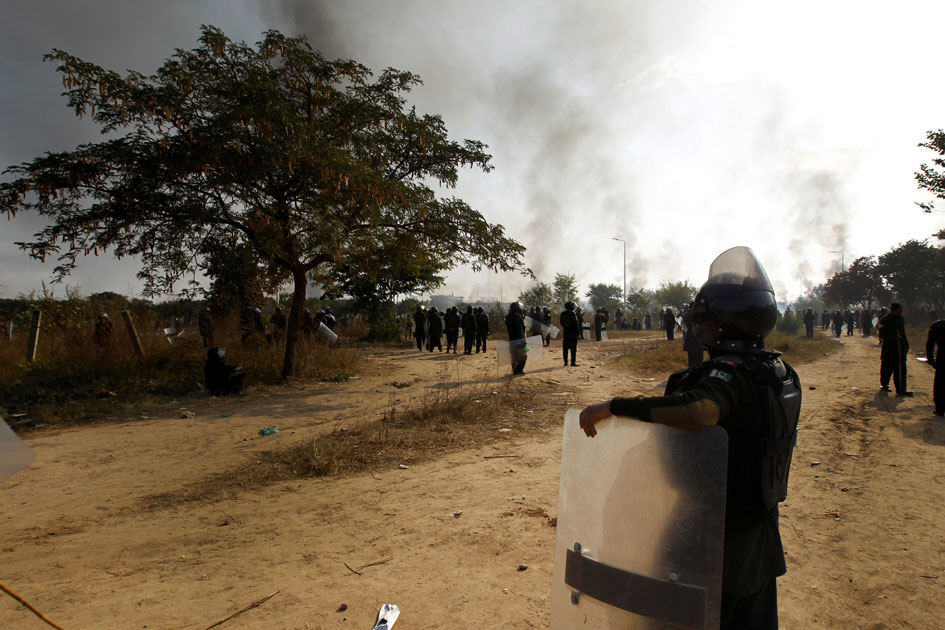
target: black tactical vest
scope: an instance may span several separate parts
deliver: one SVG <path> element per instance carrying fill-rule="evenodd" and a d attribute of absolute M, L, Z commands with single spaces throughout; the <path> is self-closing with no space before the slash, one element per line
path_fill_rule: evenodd
<path fill-rule="evenodd" d="M 755 390 L 755 403 L 747 426 L 733 430 L 725 426 L 724 420 L 719 423 L 729 432 L 728 470 L 726 503 L 728 508 L 770 510 L 786 498 L 791 459 L 797 436 L 797 428 L 801 404 L 801 390 L 798 376 L 791 366 L 779 359 L 776 353 L 766 353 L 762 355 L 727 355 L 708 360 L 700 365 L 674 373 L 668 381 L 665 394 L 670 394 L 691 389 L 707 372 L 723 362 L 732 365 L 749 379 Z"/>

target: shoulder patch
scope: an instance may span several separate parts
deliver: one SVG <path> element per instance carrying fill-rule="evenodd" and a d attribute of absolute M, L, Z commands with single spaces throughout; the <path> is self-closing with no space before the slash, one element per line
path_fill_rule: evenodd
<path fill-rule="evenodd" d="M 713 369 L 708 373 L 707 377 L 711 378 L 715 378 L 727 383 L 732 381 L 733 373 L 722 370 L 717 369 Z"/>

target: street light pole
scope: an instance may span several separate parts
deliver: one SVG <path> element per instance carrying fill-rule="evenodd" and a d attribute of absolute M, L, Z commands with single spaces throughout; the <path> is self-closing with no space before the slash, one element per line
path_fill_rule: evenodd
<path fill-rule="evenodd" d="M 623 243 L 623 299 L 624 305 L 626 302 L 626 241 L 623 239 L 615 237 L 612 237 L 612 240 L 619 241 Z"/>

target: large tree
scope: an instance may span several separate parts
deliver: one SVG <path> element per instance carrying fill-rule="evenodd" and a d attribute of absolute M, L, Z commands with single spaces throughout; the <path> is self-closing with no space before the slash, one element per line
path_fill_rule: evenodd
<path fill-rule="evenodd" d="M 552 283 L 553 293 L 553 298 L 555 305 L 555 310 L 561 310 L 565 302 L 578 300 L 579 288 L 574 274 L 568 274 L 556 273 Z"/>
<path fill-rule="evenodd" d="M 873 257 L 862 257 L 853 261 L 848 269 L 837 273 L 824 284 L 823 297 L 824 301 L 837 307 L 845 308 L 851 305 L 857 305 L 865 309 L 872 308 L 873 304 L 886 300 L 889 296 L 889 292 L 884 283 L 877 260 Z"/>
<path fill-rule="evenodd" d="M 21 247 L 38 260 L 56 255 L 55 277 L 62 280 L 75 266 L 78 255 L 111 250 L 117 257 L 139 256 L 146 294 L 170 292 L 185 273 L 195 272 L 214 244 L 232 239 L 250 245 L 261 259 L 292 280 L 294 295 L 288 323 L 283 376 L 295 375 L 302 313 L 309 279 L 327 285 L 338 268 L 357 269 L 372 278 L 385 273 L 384 255 L 401 257 L 398 270 L 432 260 L 444 265 L 468 264 L 474 269 L 510 270 L 520 268 L 524 248 L 457 197 L 438 197 L 431 186 L 454 187 L 461 166 L 491 171 L 490 158 L 481 141 L 451 141 L 441 116 L 417 114 L 404 97 L 421 80 L 412 73 L 387 68 L 375 78 L 367 68 L 351 60 L 326 60 L 304 40 L 269 30 L 256 46 L 231 41 L 217 28 L 203 27 L 198 48 L 177 51 L 150 77 L 131 70 L 124 77 L 57 49 L 47 56 L 62 74 L 69 105 L 79 117 L 88 114 L 108 138 L 7 169 L 13 179 L 0 185 L 0 209 L 9 216 L 31 210 L 51 222 Z"/>
<path fill-rule="evenodd" d="M 654 292 L 653 299 L 661 308 L 669 306 L 678 312 L 694 300 L 698 290 L 687 281 L 681 281 L 671 282 L 663 281 Z"/>
<path fill-rule="evenodd" d="M 619 307 L 622 296 L 622 290 L 620 286 L 612 284 L 597 283 L 599 284 L 590 284 L 586 296 L 595 310 L 601 308 L 606 308 L 610 311 L 614 311 Z"/>
<path fill-rule="evenodd" d="M 553 289 L 547 284 L 539 281 L 535 281 L 526 289 L 519 294 L 518 300 L 522 305 L 526 309 L 537 306 L 550 306 L 554 298 Z"/>

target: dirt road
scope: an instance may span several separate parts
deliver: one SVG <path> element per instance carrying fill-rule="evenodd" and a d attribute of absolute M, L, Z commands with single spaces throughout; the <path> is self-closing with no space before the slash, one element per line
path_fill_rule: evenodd
<path fill-rule="evenodd" d="M 33 433 L 26 439 L 37 455 L 35 463 L 0 485 L 0 579 L 65 628 L 203 629 L 277 590 L 278 594 L 219 628 L 370 628 L 382 603 L 396 603 L 402 612 L 396 628 L 548 628 L 561 435 L 560 421 L 541 431 L 524 432 L 510 416 L 497 443 L 454 453 L 429 463 L 336 479 L 303 479 L 226 499 L 155 510 L 142 508 L 142 497 L 179 488 L 253 459 L 257 452 L 315 437 L 346 423 L 379 417 L 390 404 L 402 404 L 445 382 L 505 383 L 507 370 L 497 374 L 494 352 L 477 356 L 428 354 L 406 349 L 373 351 L 362 376 L 349 382 L 268 391 L 237 400 L 181 400 L 160 417 Z M 945 422 L 931 415 L 931 370 L 912 359 L 912 400 L 878 395 L 878 349 L 872 340 L 844 336 L 837 352 L 799 368 L 805 399 L 788 500 L 783 507 L 781 524 L 789 571 L 780 581 L 781 628 L 938 629 L 945 606 L 945 519 L 940 508 L 945 502 Z M 511 385 L 535 392 L 532 406 L 516 411 L 563 419 L 565 410 L 621 393 L 661 391 L 666 375 L 639 375 L 609 364 L 623 341 L 581 345 L 578 368 L 559 368 L 560 345 L 528 365 L 528 374 Z M 0 628 L 39 628 L 47 626 L 8 597 L 0 596 Z M 260 438 L 259 428 L 276 424 L 280 433 Z M 195 418 L 180 418 L 182 407 L 195 412 Z"/>

